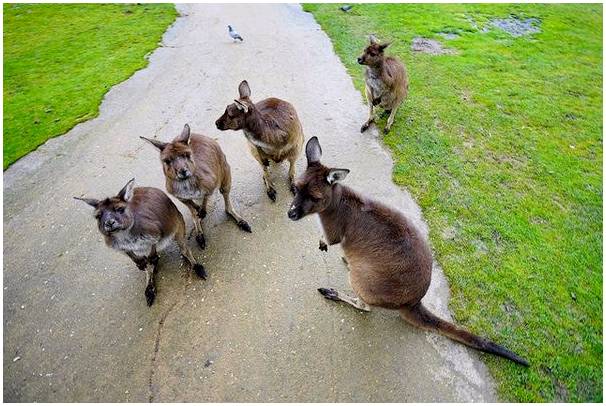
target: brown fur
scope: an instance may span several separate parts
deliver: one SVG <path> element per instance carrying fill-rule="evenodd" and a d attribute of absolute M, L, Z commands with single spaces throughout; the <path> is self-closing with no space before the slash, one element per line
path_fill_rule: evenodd
<path fill-rule="evenodd" d="M 227 106 L 225 112 L 216 122 L 217 128 L 221 130 L 243 130 L 248 141 L 250 150 L 253 156 L 262 166 L 264 173 L 263 177 L 268 196 L 275 202 L 276 196 L 276 191 L 269 177 L 268 169 L 269 161 L 279 163 L 285 160 L 289 161 L 289 181 L 292 189 L 295 176 L 295 163 L 301 151 L 304 139 L 302 127 L 295 109 L 290 103 L 276 98 L 269 98 L 254 104 L 250 98 L 250 89 L 247 82 L 243 81 L 239 87 L 239 99 Z"/>
<path fill-rule="evenodd" d="M 405 65 L 397 58 L 385 56 L 384 51 L 389 44 L 379 44 L 372 35 L 370 38 L 370 45 L 366 47 L 363 54 L 358 59 L 358 63 L 367 66 L 365 73 L 365 88 L 366 96 L 369 107 L 369 117 L 360 130 L 363 132 L 375 121 L 374 110 L 375 105 L 383 108 L 389 115 L 386 125 L 384 129 L 384 133 L 388 133 L 393 123 L 398 108 L 407 96 L 408 92 L 408 80 Z"/>
<path fill-rule="evenodd" d="M 121 207 L 129 207 L 132 214 L 132 225 L 130 228 L 130 234 L 149 236 L 159 240 L 183 230 L 184 224 L 182 216 L 175 205 L 164 192 L 156 188 L 150 187 L 136 187 L 133 191 L 133 195 L 131 200 L 127 202 L 124 201 L 118 196 L 105 199 L 97 206 L 96 214 L 106 210 Z M 105 234 L 102 230 L 107 246 L 112 247 L 114 240 L 114 234 Z"/>
<path fill-rule="evenodd" d="M 142 187 L 134 188 L 134 178 L 115 196 L 101 200 L 85 198 L 75 198 L 85 202 L 95 208 L 94 215 L 97 221 L 99 230 L 104 237 L 106 245 L 127 254 L 139 268 L 147 273 L 147 283 L 145 293 L 149 307 L 153 303 L 156 294 L 155 277 L 158 270 L 158 252 L 165 248 L 172 240 L 176 241 L 181 253 L 189 265 L 200 277 L 205 278 L 206 274 L 203 266 L 197 263 L 186 244 L 185 231 L 185 224 L 182 216 L 175 205 L 165 193 L 158 189 L 150 187 Z M 153 266 L 151 270 L 147 269 L 149 265 Z"/>
<path fill-rule="evenodd" d="M 432 266 L 432 254 L 428 244 L 416 228 L 402 213 L 379 202 L 367 198 L 338 183 L 350 172 L 345 169 L 327 168 L 320 163 L 321 149 L 316 137 L 312 137 L 306 147 L 308 162 L 307 170 L 296 183 L 296 195 L 288 214 L 291 219 L 296 220 L 313 213 L 318 213 L 328 245 L 341 244 L 350 272 L 350 284 L 359 299 L 352 299 L 332 289 L 323 288 L 319 291 L 329 299 L 347 302 L 362 310 L 369 310 L 368 305 L 398 310 L 406 321 L 419 327 L 436 331 L 471 347 L 507 358 L 523 365 L 529 365 L 526 361 L 510 351 L 486 339 L 479 337 L 437 317 L 420 304 L 430 285 Z"/>
<path fill-rule="evenodd" d="M 250 226 L 233 208 L 229 194 L 231 189 L 231 174 L 230 167 L 220 146 L 215 140 L 200 134 L 192 134 L 188 125 L 186 124 L 181 134 L 170 143 L 140 137 L 160 149 L 160 158 L 164 172 L 167 191 L 186 205 L 191 211 L 196 233 L 196 239 L 201 248 L 205 249 L 205 240 L 202 225 L 202 220 L 206 215 L 207 201 L 218 187 L 224 198 L 226 212 L 243 231 L 251 232 Z"/>

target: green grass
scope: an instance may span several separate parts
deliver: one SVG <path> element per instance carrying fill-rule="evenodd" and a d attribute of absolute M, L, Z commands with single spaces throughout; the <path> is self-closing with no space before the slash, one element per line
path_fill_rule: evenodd
<path fill-rule="evenodd" d="M 451 307 L 457 322 L 500 343 L 528 358 L 532 366 L 527 369 L 493 356 L 482 355 L 498 383 L 500 398 L 513 401 L 602 401 L 602 5 L 459 4 L 355 5 L 350 13 L 342 13 L 336 4 L 306 5 L 333 41 L 334 48 L 352 76 L 355 86 L 363 92 L 363 69 L 355 62 L 366 43 L 368 33 L 375 33 L 381 39 L 394 41 L 387 51 L 400 57 L 407 65 L 410 81 L 410 95 L 398 113 L 392 132 L 383 139 L 394 154 L 394 180 L 409 189 L 421 206 L 431 229 L 430 237 L 434 251 L 449 280 L 452 292 Z M 511 14 L 541 19 L 541 33 L 515 38 L 501 31 L 480 32 L 491 17 L 505 18 Z M 417 36 L 433 38 L 458 51 L 458 55 L 433 56 L 411 52 L 411 40 Z M 437 32 L 459 32 L 457 39 L 444 40 Z M 481 29 L 474 29 L 465 15 L 473 17 Z"/>
<path fill-rule="evenodd" d="M 163 33 L 176 17 L 176 10 L 172 4 L 73 4 L 69 5 L 37 4 L 4 4 L 4 150 L 3 163 L 4 169 L 21 157 L 33 150 L 50 138 L 63 134 L 78 123 L 95 117 L 104 94 L 114 85 L 128 78 L 133 72 L 146 66 L 145 55 L 156 47 Z"/>

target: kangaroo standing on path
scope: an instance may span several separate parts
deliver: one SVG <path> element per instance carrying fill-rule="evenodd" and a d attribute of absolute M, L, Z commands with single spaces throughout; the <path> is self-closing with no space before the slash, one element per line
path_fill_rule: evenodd
<path fill-rule="evenodd" d="M 239 228 L 247 232 L 251 232 L 250 226 L 234 209 L 230 198 L 231 184 L 231 173 L 230 168 L 219 144 L 214 140 L 201 134 L 192 134 L 189 125 L 186 123 L 181 134 L 173 139 L 171 143 L 140 137 L 155 146 L 159 151 L 166 183 L 166 190 L 187 206 L 191 212 L 196 233 L 196 240 L 201 249 L 205 248 L 206 244 L 201 221 L 206 217 L 206 211 L 208 199 L 218 187 L 223 196 L 226 213 L 235 221 Z"/>
<path fill-rule="evenodd" d="M 254 104 L 250 98 L 251 93 L 248 83 L 244 79 L 239 86 L 239 98 L 226 107 L 224 114 L 216 121 L 216 125 L 219 130 L 238 130 L 242 129 L 248 141 L 251 153 L 263 168 L 263 178 L 267 194 L 272 201 L 276 201 L 276 192 L 273 184 L 270 179 L 269 170 L 269 160 L 279 163 L 285 160 L 289 160 L 289 181 L 291 191 L 294 191 L 295 165 L 302 148 L 304 140 L 303 130 L 295 109 L 290 103 L 276 98 L 269 98 Z"/>
<path fill-rule="evenodd" d="M 431 284 L 432 254 L 428 244 L 409 220 L 400 212 L 363 196 L 339 183 L 349 173 L 348 169 L 327 168 L 319 162 L 322 154 L 318 138 L 312 137 L 306 145 L 307 169 L 296 184 L 296 194 L 288 214 L 289 218 L 296 221 L 310 214 L 318 213 L 328 245 L 341 244 L 350 271 L 349 276 L 350 284 L 358 297 L 350 297 L 330 288 L 319 288 L 320 293 L 327 299 L 345 302 L 360 310 L 369 311 L 371 306 L 397 310 L 405 320 L 416 326 L 441 333 L 454 340 L 476 349 L 503 357 L 528 367 L 528 362 L 507 349 L 484 338 L 479 337 L 433 315 L 421 302 Z"/>
<path fill-rule="evenodd" d="M 185 223 L 181 214 L 175 205 L 165 193 L 158 189 L 151 187 L 134 187 L 134 179 L 131 179 L 115 197 L 111 197 L 101 200 L 86 198 L 75 197 L 75 199 L 84 201 L 95 209 L 95 217 L 97 221 L 99 230 L 104 237 L 107 245 L 128 255 L 140 270 L 146 271 L 147 279 L 145 294 L 148 306 L 152 305 L 156 295 L 155 276 L 158 270 L 159 252 L 168 246 L 171 241 L 175 240 L 184 259 L 200 278 L 205 279 L 206 273 L 203 266 L 196 262 L 186 243 Z"/>
<path fill-rule="evenodd" d="M 394 57 L 386 57 L 383 52 L 391 43 L 379 44 L 376 38 L 372 35 L 369 37 L 370 45 L 366 47 L 363 54 L 357 58 L 358 63 L 367 66 L 365 73 L 365 90 L 368 106 L 369 104 L 369 118 L 361 128 L 361 132 L 366 131 L 375 120 L 374 107 L 378 105 L 384 109 L 389 116 L 383 131 L 386 135 L 390 130 L 392 125 L 398 108 L 408 94 L 408 81 L 406 69 L 403 63 Z"/>

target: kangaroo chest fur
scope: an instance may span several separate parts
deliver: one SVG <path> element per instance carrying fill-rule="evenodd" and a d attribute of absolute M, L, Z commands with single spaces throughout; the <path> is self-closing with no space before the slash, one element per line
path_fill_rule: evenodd
<path fill-rule="evenodd" d="M 365 77 L 366 76 L 365 80 L 366 84 L 370 90 L 373 100 L 379 99 L 385 94 L 387 89 L 385 84 L 380 77 L 378 72 L 373 69 L 367 68 Z"/>
<path fill-rule="evenodd" d="M 266 154 L 270 156 L 279 155 L 281 151 L 281 149 L 277 147 L 262 141 L 257 138 L 254 133 L 248 130 L 243 129 L 244 134 L 248 142 L 254 146 L 262 150 Z"/>
<path fill-rule="evenodd" d="M 180 199 L 185 200 L 203 200 L 206 195 L 209 191 L 204 190 L 195 182 L 194 178 L 190 178 L 184 181 L 173 181 L 172 183 L 171 194 Z"/>
<path fill-rule="evenodd" d="M 132 234 L 129 230 L 114 233 L 110 236 L 106 236 L 106 243 L 111 247 L 117 250 L 133 252 L 136 256 L 147 256 L 150 254 L 152 246 L 156 244 L 156 250 L 159 251 L 165 248 L 170 243 L 171 235 L 163 238 L 149 235 Z"/>

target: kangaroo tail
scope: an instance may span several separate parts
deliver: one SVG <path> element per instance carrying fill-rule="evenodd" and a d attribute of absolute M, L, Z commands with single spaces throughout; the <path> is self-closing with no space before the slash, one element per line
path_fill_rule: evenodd
<path fill-rule="evenodd" d="M 484 352 L 489 353 L 508 359 L 524 366 L 530 366 L 527 361 L 511 351 L 493 342 L 481 337 L 477 336 L 446 321 L 439 318 L 426 309 L 421 302 L 411 306 L 407 306 L 400 309 L 401 316 L 408 322 L 415 326 L 440 333 L 455 341 Z"/>

